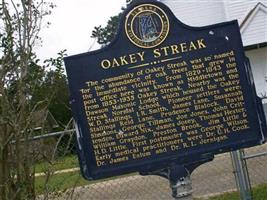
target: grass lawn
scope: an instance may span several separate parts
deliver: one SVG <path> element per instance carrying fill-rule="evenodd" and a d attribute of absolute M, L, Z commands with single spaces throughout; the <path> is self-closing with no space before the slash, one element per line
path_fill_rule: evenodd
<path fill-rule="evenodd" d="M 53 169 L 55 171 L 67 169 L 75 168 L 79 167 L 78 159 L 77 155 L 70 155 L 63 157 L 59 159 L 55 160 L 55 162 L 53 163 L 44 162 L 36 164 L 35 167 L 36 173 L 39 173 L 47 171 L 47 169 Z"/>
<path fill-rule="evenodd" d="M 267 184 L 264 184 L 259 186 L 254 188 L 253 189 L 253 194 L 254 200 L 267 200 Z"/>
<path fill-rule="evenodd" d="M 112 177 L 110 178 L 93 181 L 88 181 L 83 178 L 80 174 L 80 172 L 72 172 L 68 173 L 58 174 L 51 176 L 51 177 L 48 182 L 47 187 L 46 189 L 51 192 L 60 191 L 64 191 L 67 189 L 69 189 L 75 186 L 81 186 L 88 185 L 113 179 L 120 178 L 128 176 L 132 176 L 136 174 L 137 173 L 128 174 L 116 177 Z M 37 194 L 42 194 L 45 189 L 45 182 L 46 180 L 44 176 L 39 176 L 41 177 L 36 177 L 35 186 L 35 187 Z"/>
<path fill-rule="evenodd" d="M 51 192 L 59 191 L 63 191 L 70 188 L 74 187 L 75 185 L 80 186 L 90 184 L 90 182 L 82 178 L 79 172 L 70 172 L 72 173 L 67 173 L 54 175 L 50 177 L 48 182 L 46 185 L 46 189 Z M 35 187 L 37 194 L 42 194 L 44 190 L 45 192 L 45 187 L 46 177 L 44 176 L 39 176 L 41 177 L 36 177 L 35 183 Z"/>
<path fill-rule="evenodd" d="M 254 187 L 252 191 L 253 193 L 253 200 L 267 200 L 267 184 L 262 184 L 264 185 L 261 185 Z M 225 193 L 225 194 L 214 197 L 209 198 L 208 200 L 240 200 L 240 197 L 238 192 L 232 192 L 230 193 Z M 199 200 L 203 200 L 201 199 L 196 199 Z"/>
<path fill-rule="evenodd" d="M 87 181 L 82 178 L 79 172 L 69 172 L 71 173 L 67 173 L 54 175 L 50 178 L 46 188 L 49 192 L 64 191 L 75 186 L 80 186 L 93 184 L 99 182 L 105 181 L 117 178 L 119 177 L 113 177 L 108 179 L 99 180 L 95 181 Z M 267 200 L 267 184 L 263 184 L 265 185 L 260 185 L 254 188 L 253 189 L 253 200 Z M 209 200 L 240 200 L 239 195 L 237 192 L 232 192 L 230 193 L 225 193 L 225 194 L 214 197 L 209 198 Z M 36 182 L 35 186 L 37 194 L 41 194 L 43 193 L 45 189 L 44 184 L 45 186 L 45 177 L 36 177 Z M 135 174 L 126 174 L 128 175 L 120 176 L 120 177 L 131 176 Z M 205 200 L 203 199 L 195 199 L 198 200 Z"/>

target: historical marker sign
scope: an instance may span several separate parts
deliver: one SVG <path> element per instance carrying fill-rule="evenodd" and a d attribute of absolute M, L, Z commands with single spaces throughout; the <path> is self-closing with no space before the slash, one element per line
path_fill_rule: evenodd
<path fill-rule="evenodd" d="M 263 131 L 266 127 L 260 104 L 257 100 L 252 80 L 249 74 L 249 68 L 244 53 L 237 21 L 233 21 L 199 28 L 190 27 L 179 22 L 166 6 L 156 1 L 150 1 L 130 6 L 123 17 L 117 38 L 110 45 L 100 50 L 68 57 L 65 60 L 71 94 L 71 102 L 73 114 L 77 125 L 77 138 L 79 149 L 79 155 L 83 174 L 87 179 L 107 177 L 133 171 L 152 170 L 168 166 L 171 163 L 182 163 L 194 161 L 204 154 L 209 153 L 213 154 L 260 144 L 264 141 Z"/>

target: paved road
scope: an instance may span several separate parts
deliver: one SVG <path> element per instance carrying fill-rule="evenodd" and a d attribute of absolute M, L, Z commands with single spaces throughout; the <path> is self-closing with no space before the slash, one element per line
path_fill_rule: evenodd
<path fill-rule="evenodd" d="M 75 199 L 80 200 L 151 200 L 173 200 L 170 194 L 169 184 L 168 181 L 163 178 L 155 176 L 147 176 L 145 177 L 137 175 L 134 176 L 117 179 L 82 187 L 77 188 L 75 192 Z M 229 154 L 223 154 L 217 156 L 214 161 L 203 165 L 193 172 L 192 177 L 194 192 L 194 197 L 202 197 L 217 194 L 236 189 L 234 176 L 230 156 Z M 267 183 L 267 156 L 251 159 L 248 160 L 248 166 L 252 184 L 255 185 L 263 183 Z M 253 148 L 246 150 L 247 154 L 252 154 L 267 151 L 267 144 L 262 146 Z M 66 195 L 57 200 L 67 200 Z"/>

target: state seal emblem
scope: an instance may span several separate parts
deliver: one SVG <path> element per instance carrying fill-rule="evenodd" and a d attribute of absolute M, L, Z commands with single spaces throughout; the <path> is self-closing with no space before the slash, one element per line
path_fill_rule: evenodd
<path fill-rule="evenodd" d="M 132 43 L 139 47 L 144 48 L 152 48 L 157 46 L 163 42 L 166 38 L 169 32 L 169 21 L 168 17 L 164 11 L 160 8 L 155 5 L 151 4 L 142 4 L 132 9 L 126 17 L 125 25 L 125 29 L 127 36 Z"/>

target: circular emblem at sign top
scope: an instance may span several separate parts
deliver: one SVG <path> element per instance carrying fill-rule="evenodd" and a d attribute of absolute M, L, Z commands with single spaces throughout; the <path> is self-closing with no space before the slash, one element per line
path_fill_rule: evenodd
<path fill-rule="evenodd" d="M 143 4 L 136 7 L 130 11 L 126 18 L 125 27 L 126 34 L 130 41 L 137 46 L 143 48 L 152 48 L 157 46 L 163 42 L 166 38 L 169 32 L 169 20 L 165 12 L 160 8 L 152 4 Z"/>

